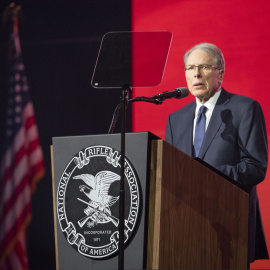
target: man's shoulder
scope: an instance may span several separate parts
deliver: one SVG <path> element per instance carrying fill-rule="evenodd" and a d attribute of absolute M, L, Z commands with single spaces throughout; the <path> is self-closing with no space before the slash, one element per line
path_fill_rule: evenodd
<path fill-rule="evenodd" d="M 222 89 L 222 91 L 223 91 L 225 95 L 227 95 L 231 98 L 235 100 L 241 100 L 249 102 L 255 101 L 255 100 L 247 96 L 241 95 L 234 93 L 226 91 L 228 90 Z"/>
<path fill-rule="evenodd" d="M 252 98 L 246 96 L 233 93 L 229 92 L 224 89 L 222 89 L 223 92 L 221 98 L 220 96 L 221 100 L 223 98 L 229 99 L 233 104 L 242 105 L 246 104 L 246 105 L 254 103 L 258 103 L 257 101 Z"/>
<path fill-rule="evenodd" d="M 170 116 L 177 116 L 183 114 L 184 114 L 193 110 L 194 112 L 196 105 L 196 101 L 194 101 L 190 103 L 177 110 L 170 114 Z"/>

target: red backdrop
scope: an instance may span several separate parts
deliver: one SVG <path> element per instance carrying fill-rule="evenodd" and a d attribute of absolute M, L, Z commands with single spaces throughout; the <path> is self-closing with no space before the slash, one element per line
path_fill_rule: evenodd
<path fill-rule="evenodd" d="M 270 56 L 270 0 L 228 0 L 224 1 L 208 0 L 150 0 L 146 1 L 138 0 L 132 0 L 132 31 L 150 31 L 167 30 L 173 34 L 172 42 L 163 79 L 160 85 L 152 88 L 133 88 L 133 96 L 150 96 L 165 91 L 170 91 L 178 87 L 186 86 L 183 65 L 183 54 L 194 45 L 203 42 L 215 43 L 224 53 L 226 65 L 223 85 L 226 90 L 256 99 L 261 105 L 265 115 L 268 133 L 270 139 L 270 109 L 268 105 L 270 94 L 270 77 L 268 73 Z M 160 106 L 147 103 L 134 103 L 132 109 L 132 131 L 150 131 L 164 139 L 166 120 L 170 113 L 194 100 L 191 95 L 183 100 L 167 100 Z M 267 240 L 268 249 L 270 249 L 270 217 L 269 213 L 270 205 L 270 170 L 268 170 L 266 180 L 258 185 L 258 189 L 264 227 Z M 251 269 L 270 269 L 270 260 L 260 260 L 251 265 Z"/>

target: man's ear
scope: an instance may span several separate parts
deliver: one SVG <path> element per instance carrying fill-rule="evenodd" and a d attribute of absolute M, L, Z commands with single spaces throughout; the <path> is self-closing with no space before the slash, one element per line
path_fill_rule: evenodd
<path fill-rule="evenodd" d="M 224 81 L 223 80 L 224 74 L 225 73 L 224 69 L 220 69 L 222 70 L 219 70 L 219 76 L 218 77 L 220 82 Z"/>

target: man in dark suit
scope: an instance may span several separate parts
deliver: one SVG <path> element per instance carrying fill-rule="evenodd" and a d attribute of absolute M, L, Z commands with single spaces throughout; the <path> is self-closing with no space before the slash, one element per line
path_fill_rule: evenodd
<path fill-rule="evenodd" d="M 190 156 L 197 157 L 201 159 L 215 168 L 237 181 L 250 196 L 249 203 L 248 256 L 248 264 L 257 259 L 269 259 L 261 218 L 256 187 L 257 184 L 264 180 L 267 167 L 268 155 L 267 136 L 264 117 L 262 110 L 258 102 L 250 98 L 230 93 L 223 89 L 221 85 L 223 80 L 225 65 L 223 54 L 215 45 L 208 43 L 202 43 L 189 50 L 184 56 L 186 80 L 190 93 L 195 96 L 195 101 L 185 106 L 172 114 L 168 117 L 166 129 L 166 141 Z"/>

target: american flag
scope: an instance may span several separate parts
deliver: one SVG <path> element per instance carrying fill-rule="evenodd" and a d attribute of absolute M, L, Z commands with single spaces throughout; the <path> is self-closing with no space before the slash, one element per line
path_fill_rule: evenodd
<path fill-rule="evenodd" d="M 30 98 L 28 84 L 21 56 L 20 43 L 18 33 L 15 31 L 11 36 L 10 49 L 11 47 L 11 56 L 8 99 L 7 114 L 5 150 L 1 159 L 0 176 L 0 269 L 7 270 L 23 270 L 28 269 L 28 263 L 25 237 L 26 235 L 26 229 L 31 220 L 31 195 L 35 188 L 37 181 L 43 177 L 45 171 L 42 150 L 40 146 L 38 134 L 34 114 L 33 106 Z"/>

